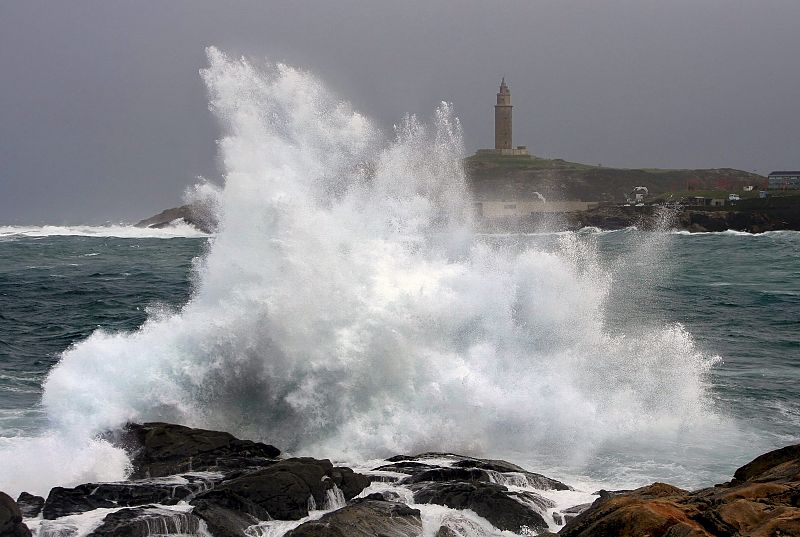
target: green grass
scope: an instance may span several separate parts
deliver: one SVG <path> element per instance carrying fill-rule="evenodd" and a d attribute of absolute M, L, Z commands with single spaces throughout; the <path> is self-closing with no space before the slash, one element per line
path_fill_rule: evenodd
<path fill-rule="evenodd" d="M 593 166 L 579 163 L 569 162 L 562 159 L 547 159 L 534 156 L 508 156 L 489 154 L 471 155 L 466 160 L 466 164 L 478 167 L 491 168 L 535 169 L 565 169 L 584 170 L 597 168 Z"/>

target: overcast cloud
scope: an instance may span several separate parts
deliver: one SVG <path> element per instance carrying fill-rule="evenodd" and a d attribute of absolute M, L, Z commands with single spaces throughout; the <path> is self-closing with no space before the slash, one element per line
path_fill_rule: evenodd
<path fill-rule="evenodd" d="M 220 135 L 207 107 L 205 91 L 197 71 L 205 64 L 204 47 L 214 44 L 227 52 L 283 61 L 312 70 L 340 95 L 387 129 L 407 111 L 428 116 L 440 100 L 452 101 L 463 123 L 468 151 L 493 146 L 493 99 L 502 74 L 509 80 L 514 102 L 514 142 L 541 156 L 624 167 L 732 167 L 765 173 L 775 169 L 800 169 L 800 32 L 800 3 L 796 0 L 696 0 L 362 1 L 121 1 L 1 0 L 0 5 L 0 224 L 129 222 L 180 203 L 182 192 L 199 174 L 220 181 L 214 140 Z"/>

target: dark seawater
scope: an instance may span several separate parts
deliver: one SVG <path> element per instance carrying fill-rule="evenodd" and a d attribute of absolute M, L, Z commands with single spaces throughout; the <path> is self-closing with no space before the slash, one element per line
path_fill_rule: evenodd
<path fill-rule="evenodd" d="M 615 268 L 615 278 L 605 323 L 611 329 L 651 323 L 683 323 L 701 352 L 721 357 L 711 372 L 713 396 L 721 412 L 742 423 L 756 441 L 758 450 L 800 441 L 800 232 L 777 232 L 757 236 L 737 233 L 709 234 L 660 234 L 653 246 L 652 236 L 632 231 L 585 234 L 580 240 L 595 242 L 602 260 Z M 42 382 L 62 351 L 96 331 L 132 331 L 143 323 L 152 308 L 180 308 L 192 295 L 192 260 L 204 252 L 207 238 L 122 238 L 75 236 L 7 236 L 0 239 L 0 436 L 10 437 L 33 434 L 47 425 L 40 403 Z M 521 247 L 557 248 L 556 235 L 488 237 L 480 239 Z M 722 461 L 721 475 L 729 470 L 730 461 Z M 743 453 L 745 461 L 753 454 Z"/>
<path fill-rule="evenodd" d="M 132 239 L 109 237 L 51 236 L 35 237 L 0 238 L 0 436 L 13 436 L 42 428 L 45 418 L 40 406 L 42 382 L 50 368 L 59 360 L 59 354 L 75 342 L 84 339 L 96 330 L 117 331 L 133 331 L 145 321 L 148 308 L 181 306 L 190 297 L 192 260 L 203 251 L 207 240 L 194 238 L 154 238 Z"/>

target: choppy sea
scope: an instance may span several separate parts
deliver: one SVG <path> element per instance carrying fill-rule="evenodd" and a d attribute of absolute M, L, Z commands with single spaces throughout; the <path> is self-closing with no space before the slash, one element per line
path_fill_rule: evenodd
<path fill-rule="evenodd" d="M 778 232 L 755 235 L 731 232 L 710 234 L 660 233 L 658 237 L 631 229 L 612 232 L 584 231 L 573 235 L 576 240 L 590 247 L 601 264 L 613 268 L 613 282 L 601 313 L 605 332 L 622 337 L 640 337 L 648 347 L 647 333 L 638 333 L 632 326 L 682 326 L 692 339 L 693 350 L 711 362 L 705 404 L 713 406 L 713 413 L 734 426 L 730 448 L 720 452 L 719 440 L 678 431 L 658 442 L 627 434 L 627 455 L 618 446 L 599 449 L 582 457 L 532 454 L 528 460 L 550 465 L 535 471 L 612 486 L 629 485 L 662 478 L 690 486 L 727 478 L 737 466 L 768 449 L 800 441 L 800 232 Z M 21 437 L 34 437 L 52 425 L 42 403 L 44 381 L 67 349 L 96 333 L 124 334 L 136 331 L 148 317 L 182 309 L 196 291 L 196 260 L 204 255 L 212 238 L 184 230 L 145 232 L 128 228 L 6 228 L 0 234 L 0 436 L 8 442 Z M 563 234 L 475 236 L 472 241 L 507 250 L 557 252 L 563 247 Z M 537 401 L 547 406 L 546 392 L 525 402 L 535 414 Z M 664 397 L 674 397 L 674 387 L 664 387 Z M 619 362 L 596 367 L 625 368 Z M 666 382 L 679 383 L 682 379 L 667 375 Z M 527 456 L 516 449 L 518 460 Z M 322 340 L 319 345 L 336 345 Z"/>

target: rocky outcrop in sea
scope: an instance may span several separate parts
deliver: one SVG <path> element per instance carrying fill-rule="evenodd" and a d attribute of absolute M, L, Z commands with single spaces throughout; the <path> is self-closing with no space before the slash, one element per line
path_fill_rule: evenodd
<path fill-rule="evenodd" d="M 130 424 L 105 436 L 107 440 L 125 448 L 131 456 L 132 473 L 126 481 L 53 488 L 45 499 L 23 492 L 16 501 L 0 492 L 0 537 L 111 537 L 142 537 L 151 535 L 332 537 L 415 537 L 426 535 L 449 537 L 516 535 L 613 536 L 800 536 L 800 444 L 764 454 L 735 472 L 732 481 L 697 491 L 686 491 L 660 482 L 631 491 L 584 493 L 548 477 L 501 460 L 483 459 L 449 453 L 428 453 L 396 456 L 363 468 L 352 468 L 309 457 L 283 457 L 275 446 L 235 438 L 231 434 L 164 423 Z"/>
<path fill-rule="evenodd" d="M 184 223 L 193 226 L 199 230 L 206 233 L 213 233 L 217 228 L 218 224 L 218 220 L 213 210 L 208 206 L 201 204 L 187 204 L 177 207 L 167 209 L 157 214 L 136 223 L 134 227 L 159 229 L 173 225 L 176 223 Z"/>

